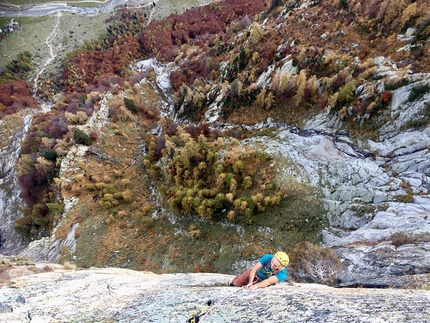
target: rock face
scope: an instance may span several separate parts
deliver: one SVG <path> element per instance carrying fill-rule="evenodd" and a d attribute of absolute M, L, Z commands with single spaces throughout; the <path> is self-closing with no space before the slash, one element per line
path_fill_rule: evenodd
<path fill-rule="evenodd" d="M 31 120 L 31 115 L 26 115 L 17 114 L 0 121 L 0 206 L 0 253 L 5 254 L 16 254 L 25 248 L 24 240 L 14 231 L 14 220 L 21 216 L 20 207 L 20 201 L 19 197 L 20 189 L 14 169 L 19 153 L 21 143 L 26 133 Z"/>
<path fill-rule="evenodd" d="M 4 285 L 0 292 L 0 321 L 5 322 L 121 322 L 186 322 L 195 315 L 200 315 L 200 322 L 308 322 L 428 322 L 430 315 L 430 293 L 426 291 L 393 289 L 337 289 L 315 284 L 289 284 L 283 283 L 272 287 L 250 291 L 239 288 L 225 286 L 233 276 L 217 274 L 169 274 L 157 275 L 152 273 L 113 268 L 92 268 L 84 270 L 68 270 L 60 265 L 39 263 L 34 265 L 17 267 L 2 272 L 0 278 Z M 212 312 L 204 316 L 209 307 L 211 301 Z"/>
<path fill-rule="evenodd" d="M 250 291 L 225 285 L 234 276 L 207 273 L 191 274 L 167 274 L 157 275 L 152 273 L 110 268 L 101 269 L 93 268 L 75 271 L 62 268 L 58 265 L 38 264 L 34 267 L 44 268 L 45 272 L 29 274 L 25 269 L 19 268 L 2 273 L 2 279 L 9 275 L 8 286 L 0 289 L 0 321 L 9 323 L 34 322 L 52 323 L 57 322 L 133 322 L 186 323 L 195 315 L 200 315 L 200 322 L 363 322 L 429 322 L 430 314 L 430 293 L 426 291 L 393 289 L 337 289 L 315 284 L 291 284 L 283 283 L 272 287 Z M 212 311 L 204 317 L 210 300 Z"/>
<path fill-rule="evenodd" d="M 367 140 L 353 144 L 347 133 L 338 132 L 340 121 L 328 113 L 323 113 L 309 121 L 298 135 L 289 131 L 281 133 L 284 143 L 275 145 L 276 149 L 293 161 L 294 168 L 286 169 L 287 173 L 294 174 L 314 186 L 322 188 L 325 207 L 329 218 L 330 226 L 324 233 L 324 244 L 334 249 L 344 263 L 344 269 L 339 277 L 339 286 L 401 286 L 411 280 L 411 275 L 430 273 L 430 246 L 429 242 L 430 224 L 430 153 L 430 128 L 402 130 L 408 122 L 425 111 L 429 98 L 428 93 L 414 103 L 407 101 L 412 88 L 428 84 L 429 75 L 413 75 L 410 85 L 394 90 L 391 105 L 391 120 L 385 123 L 379 130 L 380 134 L 379 141 Z M 422 79 L 417 81 L 415 77 Z"/>
<path fill-rule="evenodd" d="M 428 237 L 430 232 L 430 204 L 429 185 L 430 163 L 430 128 L 403 132 L 393 131 L 391 135 L 385 134 L 385 140 L 379 142 L 369 141 L 354 144 L 343 134 L 330 127 L 335 121 L 329 119 L 329 114 L 322 114 L 309 122 L 305 129 L 299 132 L 292 129 L 280 129 L 280 140 L 262 139 L 252 139 L 259 145 L 265 144 L 269 153 L 274 155 L 279 154 L 288 160 L 280 176 L 287 178 L 293 176 L 301 182 L 307 183 L 322 190 L 324 206 L 327 211 L 330 227 L 324 230 L 324 245 L 334 249 L 344 264 L 344 269 L 338 278 L 340 286 L 400 286 L 411 281 L 411 275 L 430 273 L 430 246 Z"/>

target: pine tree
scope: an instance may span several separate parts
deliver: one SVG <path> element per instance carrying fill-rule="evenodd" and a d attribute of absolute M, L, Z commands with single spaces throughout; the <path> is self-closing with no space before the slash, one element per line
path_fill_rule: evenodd
<path fill-rule="evenodd" d="M 291 77 L 291 75 L 289 71 L 283 72 L 280 78 L 279 85 L 279 90 L 282 92 L 284 92 L 288 87 L 289 82 Z"/>
<path fill-rule="evenodd" d="M 355 80 L 351 80 L 351 81 L 347 83 L 344 87 L 340 89 L 339 93 L 338 98 L 337 98 L 339 102 L 348 104 L 349 103 L 353 101 L 354 97 L 355 89 L 356 89 Z"/>
<path fill-rule="evenodd" d="M 124 98 L 124 104 L 126 108 L 130 111 L 134 113 L 137 113 L 137 108 L 134 101 L 130 99 L 126 98 Z"/>
<path fill-rule="evenodd" d="M 264 38 L 265 34 L 264 30 L 261 27 L 257 22 L 254 22 L 251 27 L 251 37 L 257 42 L 259 42 Z"/>
<path fill-rule="evenodd" d="M 54 163 L 48 160 L 43 157 L 38 157 L 35 166 L 36 169 L 40 175 L 40 176 L 45 178 L 48 177 L 53 174 L 54 167 Z"/>
<path fill-rule="evenodd" d="M 89 146 L 92 144 L 92 141 L 91 137 L 81 130 L 77 128 L 73 128 L 73 137 L 74 141 L 78 144 Z"/>
<path fill-rule="evenodd" d="M 296 93 L 293 99 L 294 101 L 295 106 L 298 107 L 300 104 L 303 98 L 304 92 L 306 85 L 306 75 L 305 70 L 301 70 L 297 80 L 296 87 Z"/>
<path fill-rule="evenodd" d="M 257 96 L 256 98 L 256 102 L 259 107 L 263 108 L 265 104 L 266 90 L 267 89 L 263 89 Z"/>
<path fill-rule="evenodd" d="M 265 99 L 265 104 L 264 102 L 266 109 L 270 109 L 272 106 L 274 102 L 274 96 L 272 92 L 270 91 L 269 91 Z"/>
<path fill-rule="evenodd" d="M 279 69 L 276 69 L 276 70 L 272 79 L 271 86 L 271 90 L 276 93 L 279 89 L 280 85 L 281 74 Z"/>
<path fill-rule="evenodd" d="M 403 28 L 409 20 L 416 16 L 418 12 L 417 3 L 415 2 L 413 3 L 412 3 L 407 7 L 403 10 L 401 18 L 399 24 L 399 30 L 403 29 Z"/>

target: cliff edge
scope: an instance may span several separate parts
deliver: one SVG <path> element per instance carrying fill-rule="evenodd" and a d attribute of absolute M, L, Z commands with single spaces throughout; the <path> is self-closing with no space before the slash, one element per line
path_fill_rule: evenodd
<path fill-rule="evenodd" d="M 115 268 L 93 268 L 76 270 L 55 264 L 40 264 L 26 266 L 11 266 L 9 270 L 4 270 L 1 275 L 3 286 L 0 290 L 0 321 L 12 323 L 17 322 L 157 322 L 188 322 L 194 315 L 203 313 L 209 309 L 207 302 L 212 302 L 212 311 L 206 316 L 201 316 L 200 322 L 379 322 L 429 322 L 430 314 L 430 292 L 419 290 L 391 289 L 334 288 L 313 284 L 292 284 L 282 283 L 272 287 L 250 291 L 227 286 L 230 275 L 206 273 L 174 274 L 158 274 Z"/>

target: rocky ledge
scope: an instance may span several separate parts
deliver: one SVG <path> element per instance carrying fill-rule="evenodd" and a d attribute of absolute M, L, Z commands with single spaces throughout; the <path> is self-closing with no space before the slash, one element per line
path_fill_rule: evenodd
<path fill-rule="evenodd" d="M 200 315 L 200 322 L 378 322 L 430 322 L 430 292 L 423 290 L 392 289 L 336 288 L 313 284 L 299 284 L 283 283 L 269 288 L 250 291 L 234 287 L 228 287 L 227 282 L 233 277 L 229 275 L 204 273 L 176 274 L 158 274 L 115 268 L 93 268 L 80 270 L 70 269 L 57 264 L 39 264 L 30 266 L 12 266 L 1 273 L 3 286 L 0 290 L 0 322 L 38 322 L 48 323 L 71 322 L 170 322 L 174 323 L 187 322 L 196 315 Z M 209 308 L 210 301 L 212 310 L 207 316 L 203 315 Z"/>

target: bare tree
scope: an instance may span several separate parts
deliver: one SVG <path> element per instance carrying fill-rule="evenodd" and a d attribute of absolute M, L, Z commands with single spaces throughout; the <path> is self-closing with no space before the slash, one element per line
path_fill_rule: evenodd
<path fill-rule="evenodd" d="M 292 267 L 296 279 L 306 281 L 306 282 L 330 285 L 335 285 L 337 281 L 337 277 L 343 266 L 342 262 L 331 248 L 327 248 L 307 242 L 299 248 L 297 253 L 298 259 Z"/>

